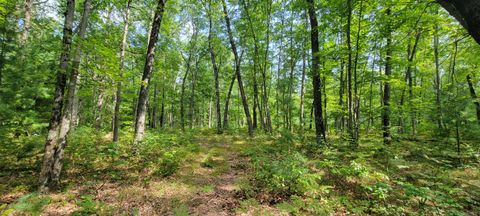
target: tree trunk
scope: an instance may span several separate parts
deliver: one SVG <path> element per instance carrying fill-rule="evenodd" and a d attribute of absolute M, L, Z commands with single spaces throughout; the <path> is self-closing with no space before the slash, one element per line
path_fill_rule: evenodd
<path fill-rule="evenodd" d="M 67 144 L 67 137 L 70 130 L 73 122 L 72 120 L 77 118 L 73 116 L 74 110 L 75 103 L 78 99 L 77 92 L 77 85 L 82 54 L 82 42 L 85 38 L 85 35 L 91 8 L 91 0 L 86 0 L 84 3 L 83 15 L 82 16 L 79 28 L 78 36 L 78 40 L 74 58 L 70 73 L 70 78 L 68 86 L 66 101 L 66 105 L 64 108 L 61 120 L 60 127 L 60 132 L 58 138 L 58 144 L 56 158 L 55 156 L 53 167 L 54 179 L 59 179 L 61 171 L 63 164 L 63 159 L 64 149 Z"/>
<path fill-rule="evenodd" d="M 216 56 L 213 44 L 213 29 L 211 5 L 211 0 L 209 0 L 209 9 L 208 13 L 209 23 L 209 34 L 208 39 L 209 49 L 211 57 L 212 65 L 214 74 L 215 84 L 214 82 L 215 88 L 215 100 L 216 116 L 217 124 L 216 128 L 217 130 L 217 134 L 219 134 L 223 133 L 222 128 L 221 108 L 220 103 L 220 97 L 219 76 L 219 68 L 216 62 Z"/>
<path fill-rule="evenodd" d="M 249 26 L 249 28 L 251 32 L 254 44 L 253 70 L 253 90 L 254 94 L 253 111 L 253 129 L 257 129 L 257 107 L 260 112 L 260 106 L 258 96 L 258 91 L 257 74 L 258 66 L 259 50 L 258 43 L 254 27 L 253 28 L 253 23 L 248 9 L 249 9 L 250 5 L 246 6 L 245 0 L 241 0 L 241 2 L 247 18 Z M 262 126 L 264 127 L 263 119 L 262 114 L 263 113 L 259 112 Z"/>
<path fill-rule="evenodd" d="M 304 129 L 304 108 L 305 92 L 305 88 L 306 68 L 306 57 L 307 53 L 306 46 L 307 44 L 306 37 L 304 37 L 302 45 L 302 72 L 301 79 L 300 98 L 300 116 L 299 114 L 300 131 L 301 135 L 303 135 Z M 305 19 L 305 29 L 308 29 L 308 16 L 306 10 L 304 15 Z"/>
<path fill-rule="evenodd" d="M 469 88 L 470 94 L 471 96 L 476 109 L 477 121 L 480 125 L 480 102 L 476 94 L 476 92 L 473 84 L 471 75 L 469 73 L 467 76 L 467 81 Z"/>
<path fill-rule="evenodd" d="M 64 95 L 66 84 L 66 74 L 70 57 L 70 53 L 72 40 L 72 30 L 75 7 L 75 0 L 67 0 L 64 25 L 63 30 L 63 34 L 62 51 L 60 57 L 60 65 L 57 72 L 56 83 L 52 113 L 49 125 L 49 130 L 46 141 L 44 157 L 39 179 L 39 190 L 41 193 L 45 193 L 57 187 L 59 182 L 59 173 L 55 173 L 59 169 L 55 169 L 54 164 L 55 159 L 64 154 L 63 151 L 59 152 L 58 145 L 58 138 L 60 130 L 60 122 L 61 124 Z"/>
<path fill-rule="evenodd" d="M 437 2 L 443 6 L 450 14 L 456 18 L 465 29 L 467 29 L 471 36 L 480 44 L 480 1 L 476 0 L 437 0 Z"/>
<path fill-rule="evenodd" d="M 24 11 L 23 30 L 20 37 L 20 45 L 23 47 L 27 44 L 31 25 L 31 18 L 32 14 L 33 0 L 25 0 L 24 5 Z"/>
<path fill-rule="evenodd" d="M 164 127 L 165 115 L 165 90 L 166 89 L 162 88 L 162 99 L 161 106 L 160 121 L 159 119 L 160 124 L 160 128 L 163 128 Z"/>
<path fill-rule="evenodd" d="M 392 48 L 392 32 L 390 24 L 388 24 L 387 29 L 386 37 L 387 37 L 386 51 L 385 68 L 385 75 L 386 77 L 384 83 L 383 98 L 382 121 L 382 128 L 383 132 L 384 144 L 388 145 L 391 144 L 392 140 L 390 132 L 390 82 L 391 70 Z M 392 9 L 388 8 L 386 14 L 389 17 L 391 14 L 391 10 Z"/>
<path fill-rule="evenodd" d="M 144 70 L 142 78 L 142 82 L 139 94 L 137 106 L 137 116 L 135 126 L 135 137 L 134 139 L 135 143 L 141 142 L 143 140 L 145 131 L 146 104 L 148 97 L 148 93 L 150 81 L 154 60 L 155 48 L 155 44 L 158 40 L 158 36 L 166 2 L 168 0 L 158 0 L 158 4 L 155 13 L 152 25 L 152 29 L 150 33 L 150 36 L 147 51 L 147 55 L 145 63 Z"/>
<path fill-rule="evenodd" d="M 435 90 L 435 97 L 437 113 L 437 121 L 438 129 L 443 129 L 443 117 L 442 113 L 441 96 L 441 84 L 439 56 L 439 49 L 438 51 L 439 41 L 438 31 L 439 29 L 438 24 L 436 24 L 434 28 L 434 46 L 435 66 L 435 86 L 434 84 Z"/>
<path fill-rule="evenodd" d="M 127 43 L 129 27 L 130 8 L 132 0 L 128 0 L 125 14 L 124 23 L 124 27 L 120 49 L 120 56 L 119 77 L 120 81 L 117 81 L 116 91 L 116 95 L 113 122 L 114 120 L 113 127 L 113 140 L 114 142 L 118 142 L 119 138 L 120 120 L 120 110 L 122 99 L 121 95 L 122 85 L 123 72 L 125 64 L 125 51 L 127 47 Z"/>
<path fill-rule="evenodd" d="M 266 79 L 267 79 L 267 72 L 269 55 L 270 33 L 271 18 L 272 2 L 269 0 L 267 0 L 267 9 L 268 19 L 267 23 L 266 44 L 264 60 L 264 63 L 262 71 L 263 91 L 263 95 L 262 99 L 263 103 L 263 108 L 265 115 L 265 131 L 271 133 L 272 133 L 272 129 L 271 118 L 268 95 Z"/>
<path fill-rule="evenodd" d="M 224 115 L 223 123 L 223 127 L 226 129 L 228 129 L 229 125 L 228 123 L 228 119 L 229 103 L 231 95 L 233 88 L 234 83 L 236 79 L 236 73 L 234 73 L 231 80 L 229 87 L 229 88 L 225 102 Z"/>
<path fill-rule="evenodd" d="M 347 24 L 346 34 L 347 38 L 348 56 L 347 77 L 347 88 L 348 94 L 347 101 L 348 113 L 347 126 L 350 137 L 350 142 L 354 143 L 355 144 L 356 142 L 353 127 L 354 122 L 353 111 L 352 85 L 352 56 L 351 35 L 351 31 L 352 9 L 353 11 L 352 4 L 352 0 L 347 0 L 348 19 Z"/>
<path fill-rule="evenodd" d="M 225 0 L 222 0 L 224 15 L 225 20 L 230 43 L 232 51 L 233 52 L 236 64 L 235 65 L 235 71 L 237 78 L 237 80 L 244 110 L 248 128 L 248 134 L 253 137 L 253 129 L 252 120 L 250 114 L 243 84 L 241 74 L 240 62 L 240 58 L 238 54 L 236 46 L 231 28 L 230 20 L 227 9 L 226 2 Z"/>
<path fill-rule="evenodd" d="M 353 73 L 354 78 L 353 82 L 354 86 L 354 101 L 353 108 L 354 112 L 353 121 L 354 130 L 353 131 L 355 143 L 357 146 L 358 144 L 360 125 L 360 97 L 358 91 L 358 83 L 357 76 L 358 62 L 360 50 L 360 40 L 361 28 L 361 24 L 363 13 L 363 0 L 360 0 L 359 10 L 358 21 L 358 26 L 356 38 L 356 52 L 354 60 L 354 75 Z"/>
<path fill-rule="evenodd" d="M 308 5 L 308 9 L 310 21 L 311 31 L 311 40 L 312 62 L 312 71 L 311 71 L 313 78 L 313 88 L 314 100 L 313 104 L 314 108 L 315 119 L 316 139 L 319 144 L 326 140 L 326 134 L 323 117 L 322 98 L 322 91 L 320 74 L 319 65 L 320 67 L 319 48 L 319 42 L 318 23 L 315 9 L 314 0 L 307 0 Z"/>

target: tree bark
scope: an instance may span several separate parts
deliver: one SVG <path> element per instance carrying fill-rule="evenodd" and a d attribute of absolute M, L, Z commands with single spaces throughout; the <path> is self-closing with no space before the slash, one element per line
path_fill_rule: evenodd
<path fill-rule="evenodd" d="M 355 143 L 356 143 L 353 127 L 354 127 L 353 105 L 352 88 L 352 56 L 351 35 L 351 31 L 352 9 L 353 11 L 352 4 L 352 0 L 347 0 L 348 19 L 347 24 L 346 34 L 347 38 L 348 56 L 347 77 L 347 88 L 348 94 L 347 101 L 348 113 L 347 126 L 350 137 L 350 142 Z"/>
<path fill-rule="evenodd" d="M 308 6 L 308 11 L 310 20 L 311 32 L 311 40 L 312 62 L 312 71 L 311 71 L 313 78 L 313 88 L 314 100 L 313 104 L 314 108 L 315 119 L 316 139 L 319 144 L 326 140 L 326 134 L 323 117 L 322 98 L 322 93 L 320 73 L 319 66 L 320 66 L 319 49 L 319 42 L 318 23 L 315 9 L 314 0 L 307 0 Z"/>
<path fill-rule="evenodd" d="M 392 34 L 391 25 L 387 23 L 387 30 L 386 34 L 387 42 L 386 46 L 385 69 L 385 77 L 383 94 L 382 125 L 384 144 L 388 145 L 391 144 L 392 140 L 390 132 L 390 82 L 391 70 L 392 48 Z M 386 12 L 386 14 L 389 17 L 391 14 L 391 10 L 389 7 Z"/>
<path fill-rule="evenodd" d="M 68 64 L 70 58 L 70 54 L 72 39 L 72 30 L 75 7 L 75 0 L 67 0 L 67 1 L 63 31 L 62 51 L 60 57 L 60 64 L 57 72 L 56 83 L 52 113 L 49 125 L 49 131 L 47 137 L 44 153 L 44 157 L 39 179 L 39 190 L 41 193 L 45 193 L 57 187 L 59 182 L 59 174 L 53 172 L 56 170 L 54 164 L 55 159 L 58 158 L 59 154 L 63 154 L 63 151 L 58 153 L 58 138 L 60 131 L 60 126 L 62 114 L 64 95 L 66 84 L 66 80 Z"/>
<path fill-rule="evenodd" d="M 439 56 L 439 49 L 438 51 L 439 45 L 439 38 L 438 34 L 439 28 L 437 23 L 434 28 L 434 47 L 435 67 L 435 86 L 434 84 L 435 92 L 435 97 L 437 113 L 437 121 L 438 129 L 443 129 L 443 118 L 441 100 L 441 84 Z"/>
<path fill-rule="evenodd" d="M 223 133 L 222 126 L 221 110 L 220 101 L 220 97 L 219 76 L 219 68 L 216 62 L 216 56 L 213 44 L 213 27 L 211 5 L 211 0 L 209 0 L 208 16 L 209 20 L 209 34 L 208 38 L 209 50 L 210 52 L 215 81 L 214 85 L 215 89 L 215 100 L 216 116 L 217 124 L 216 128 L 217 130 L 217 134 L 219 134 Z"/>
<path fill-rule="evenodd" d="M 229 87 L 229 88 L 225 102 L 224 114 L 223 123 L 223 127 L 224 129 L 228 129 L 229 125 L 228 120 L 229 102 L 231 97 L 231 95 L 233 88 L 234 83 L 236 79 L 236 73 L 234 73 L 231 79 L 231 81 Z"/>
<path fill-rule="evenodd" d="M 457 19 L 464 28 L 468 30 L 469 34 L 480 44 L 480 1 L 476 0 L 437 0 L 437 2 L 447 10 L 451 15 Z"/>
<path fill-rule="evenodd" d="M 128 0 L 125 14 L 124 23 L 124 28 L 122 37 L 122 41 L 120 47 L 120 56 L 119 77 L 120 81 L 117 81 L 116 92 L 116 96 L 113 122 L 114 120 L 113 127 L 113 140 L 114 142 L 118 142 L 119 138 L 120 120 L 120 110 L 122 99 L 121 95 L 122 85 L 123 72 L 125 64 L 125 51 L 127 47 L 127 43 L 129 27 L 130 8 L 132 0 Z"/>
<path fill-rule="evenodd" d="M 236 75 L 243 106 L 248 128 L 248 134 L 253 137 L 253 128 L 252 121 L 249 110 L 242 79 L 241 73 L 240 62 L 240 58 L 238 54 L 236 46 L 231 28 L 230 20 L 227 9 L 226 2 L 225 0 L 222 0 L 224 16 L 227 28 L 227 30 L 231 47 L 232 51 L 233 52 L 236 64 L 235 65 L 235 71 Z"/>
<path fill-rule="evenodd" d="M 306 68 L 306 61 L 307 49 L 306 51 L 307 44 L 306 37 L 304 37 L 302 45 L 302 73 L 301 78 L 300 99 L 300 113 L 299 117 L 300 125 L 300 131 L 301 135 L 303 135 L 304 129 L 304 108 L 305 92 L 305 88 Z M 305 29 L 308 29 L 308 17 L 307 12 L 306 10 L 304 14 L 305 22 Z"/>
<path fill-rule="evenodd" d="M 477 95 L 473 84 L 471 75 L 469 74 L 468 74 L 466 79 L 469 87 L 470 94 L 471 96 L 476 109 L 477 121 L 479 125 L 480 123 L 480 102 Z"/>
<path fill-rule="evenodd" d="M 149 43 L 148 44 L 147 53 L 141 85 L 138 99 L 137 108 L 137 114 L 135 126 L 135 137 L 134 139 L 135 143 L 141 142 L 143 140 L 145 132 L 146 103 L 148 98 L 148 93 L 150 81 L 152 74 L 153 65 L 154 61 L 155 49 L 155 44 L 157 41 L 161 23 L 165 7 L 166 0 L 158 0 L 158 4 L 155 13 L 152 25 L 152 29 L 150 33 Z"/>
<path fill-rule="evenodd" d="M 73 116 L 74 110 L 75 102 L 78 101 L 77 90 L 77 86 L 79 73 L 79 69 L 81 61 L 82 53 L 82 42 L 85 38 L 86 31 L 90 14 L 91 6 L 91 0 L 86 0 L 84 3 L 83 13 L 79 27 L 78 40 L 72 65 L 70 73 L 70 78 L 68 86 L 66 101 L 66 105 L 64 108 L 61 120 L 60 127 L 60 132 L 58 138 L 58 144 L 56 158 L 55 156 L 53 167 L 54 179 L 59 179 L 61 171 L 63 164 L 63 159 L 64 149 L 67 144 L 67 137 L 72 127 L 73 120 L 77 117 Z"/>
<path fill-rule="evenodd" d="M 27 44 L 31 25 L 31 18 L 32 14 L 33 0 L 25 0 L 24 5 L 24 15 L 23 26 L 23 30 L 20 36 L 20 45 L 23 47 Z"/>
<path fill-rule="evenodd" d="M 358 62 L 360 50 L 360 41 L 361 27 L 363 12 L 363 0 L 360 0 L 359 10 L 358 21 L 358 26 L 356 38 L 356 52 L 354 60 L 354 71 L 353 75 L 354 79 L 353 81 L 354 89 L 354 102 L 353 107 L 354 113 L 353 120 L 354 132 L 354 136 L 355 144 L 358 145 L 359 134 L 360 126 L 360 97 L 358 91 L 358 82 L 357 78 Z"/>
<path fill-rule="evenodd" d="M 264 61 L 262 72 L 263 91 L 263 95 L 262 99 L 263 103 L 263 108 L 265 116 L 265 131 L 271 133 L 272 133 L 272 127 L 270 109 L 268 96 L 267 85 L 267 81 L 266 83 L 267 77 L 267 73 L 269 54 L 270 36 L 271 14 L 272 6 L 272 2 L 271 0 L 267 0 L 267 13 L 268 19 L 267 24 L 266 43 Z"/>

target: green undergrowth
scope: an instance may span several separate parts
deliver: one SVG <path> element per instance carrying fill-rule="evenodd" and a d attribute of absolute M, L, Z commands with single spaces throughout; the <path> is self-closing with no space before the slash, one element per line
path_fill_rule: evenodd
<path fill-rule="evenodd" d="M 348 214 L 401 215 L 474 215 L 480 211 L 479 172 L 478 147 L 478 143 L 462 143 L 463 153 L 459 156 L 447 141 L 425 141 L 421 144 L 415 141 L 399 140 L 390 146 L 384 146 L 379 138 L 361 139 L 359 147 L 352 147 L 349 142 L 334 138 L 329 141 L 328 145 L 319 146 L 308 138 L 303 140 L 286 132 L 280 136 L 269 140 L 264 138 L 255 139 L 241 154 L 252 158 L 251 168 L 252 174 L 249 183 L 242 186 L 247 202 L 241 204 L 255 203 L 250 199 L 254 199 L 261 203 L 272 205 L 283 212 L 296 215 L 327 215 L 337 211 Z"/>

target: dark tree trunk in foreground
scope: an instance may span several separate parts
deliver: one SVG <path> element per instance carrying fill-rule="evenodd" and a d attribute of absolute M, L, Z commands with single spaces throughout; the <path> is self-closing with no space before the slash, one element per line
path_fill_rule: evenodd
<path fill-rule="evenodd" d="M 323 117 L 322 98 L 321 85 L 320 71 L 319 42 L 318 23 L 315 10 L 314 0 L 307 0 L 308 6 L 308 11 L 310 20 L 311 32 L 311 39 L 312 61 L 312 66 L 311 71 L 313 79 L 313 89 L 314 99 L 313 103 L 315 119 L 315 125 L 317 142 L 320 143 L 323 141 L 326 141 L 326 134 L 324 122 Z"/>
<path fill-rule="evenodd" d="M 53 166 L 55 160 L 58 156 L 59 152 L 57 152 L 58 142 L 58 138 L 60 131 L 60 126 L 62 115 L 63 104 L 68 64 L 70 58 L 70 54 L 72 39 L 72 30 L 75 7 L 75 0 L 67 0 L 67 1 L 63 31 L 63 37 L 62 50 L 60 58 L 60 65 L 57 72 L 56 83 L 56 87 L 54 95 L 54 99 L 52 112 L 52 116 L 50 120 L 49 127 L 45 149 L 44 157 L 39 179 L 39 191 L 43 193 L 47 192 L 57 187 L 59 182 L 59 173 L 54 173 L 55 167 Z"/>
<path fill-rule="evenodd" d="M 477 95 L 476 94 L 475 89 L 473 84 L 471 74 L 467 75 L 467 80 L 469 88 L 470 94 L 475 105 L 477 118 L 478 123 L 480 124 L 480 102 Z"/>
<path fill-rule="evenodd" d="M 386 35 L 387 39 L 386 49 L 385 68 L 385 77 L 383 95 L 382 124 L 383 136 L 384 140 L 384 144 L 390 145 L 392 140 L 390 132 L 390 79 L 391 74 L 392 44 L 392 35 L 391 28 L 390 24 L 387 24 L 387 31 Z M 387 10 L 387 16 L 391 16 L 391 10 L 389 7 Z"/>
<path fill-rule="evenodd" d="M 157 41 L 161 23 L 164 11 L 166 0 L 158 0 L 158 4 L 155 13 L 150 34 L 148 45 L 146 60 L 143 74 L 142 78 L 142 82 L 139 94 L 137 106 L 137 113 L 135 125 L 135 136 L 134 140 L 136 144 L 137 143 L 143 140 L 145 131 L 146 105 L 147 103 L 149 86 L 154 60 L 155 48 L 155 44 Z"/>
<path fill-rule="evenodd" d="M 240 94 L 242 101 L 243 107 L 245 114 L 246 119 L 248 128 L 248 133 L 251 137 L 253 134 L 253 128 L 252 121 L 249 110 L 248 105 L 248 104 L 245 92 L 241 75 L 240 64 L 240 59 L 236 46 L 231 28 L 230 20 L 227 9 L 226 2 L 225 0 L 222 0 L 224 16 L 227 28 L 227 30 L 231 47 L 232 51 L 233 52 L 236 64 L 235 65 L 235 71 L 239 88 Z"/>
<path fill-rule="evenodd" d="M 122 79 L 125 62 L 125 51 L 127 44 L 129 26 L 130 8 L 130 7 L 132 0 L 129 0 L 127 4 L 126 13 L 125 11 L 124 28 L 120 50 L 120 65 L 119 72 L 120 72 L 119 76 L 121 80 Z M 116 95 L 114 112 L 113 125 L 113 141 L 116 142 L 119 140 L 120 116 L 120 112 L 121 100 L 122 100 L 121 95 L 122 83 L 120 79 L 117 84 Z"/>
<path fill-rule="evenodd" d="M 214 75 L 215 83 L 215 100 L 216 116 L 217 124 L 216 129 L 217 127 L 217 133 L 220 134 L 223 132 L 222 129 L 222 124 L 220 101 L 219 79 L 219 70 L 218 66 L 216 62 L 216 56 L 214 48 L 212 43 L 213 41 L 213 34 L 212 36 L 213 31 L 212 30 L 213 26 L 211 14 L 212 13 L 211 8 L 211 0 L 209 2 L 209 9 L 208 13 L 209 23 L 209 34 L 208 38 L 209 42 L 209 47 L 211 58 Z"/>
<path fill-rule="evenodd" d="M 441 5 L 453 16 L 458 20 L 463 27 L 467 29 L 470 35 L 480 44 L 480 0 L 436 0 Z"/>

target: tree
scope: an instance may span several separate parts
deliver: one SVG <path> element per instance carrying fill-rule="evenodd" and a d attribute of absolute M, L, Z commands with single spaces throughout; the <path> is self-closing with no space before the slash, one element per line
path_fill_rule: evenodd
<path fill-rule="evenodd" d="M 390 132 L 390 77 L 392 73 L 392 44 L 392 30 L 391 23 L 387 21 L 386 32 L 386 39 L 387 41 L 386 45 L 385 68 L 385 79 L 384 83 L 383 92 L 382 126 L 384 142 L 387 145 L 391 144 L 392 140 Z M 387 17 L 391 16 L 391 8 L 387 8 L 386 13 Z"/>
<path fill-rule="evenodd" d="M 123 72 L 125 65 L 125 51 L 127 47 L 127 43 L 129 28 L 130 9 L 132 0 L 128 0 L 124 17 L 124 26 L 121 45 L 120 46 L 120 56 L 119 77 L 120 81 L 117 81 L 116 93 L 115 100 L 115 104 L 113 122 L 113 141 L 117 143 L 119 139 L 120 117 L 120 110 L 122 99 L 121 95 L 122 91 L 122 84 Z"/>
<path fill-rule="evenodd" d="M 155 50 L 155 45 L 158 39 L 158 36 L 165 8 L 166 0 L 158 0 L 158 1 L 153 20 L 150 35 L 148 42 L 147 52 L 140 90 L 138 98 L 137 107 L 137 111 L 135 123 L 135 136 L 134 141 L 137 143 L 142 141 L 144 137 L 145 131 L 145 122 L 147 109 L 147 105 L 149 86 L 152 73 L 154 60 Z"/>
<path fill-rule="evenodd" d="M 208 4 L 208 8 L 209 28 L 208 42 L 209 46 L 210 55 L 213 69 L 215 82 L 214 84 L 215 90 L 215 106 L 216 110 L 217 128 L 217 133 L 220 134 L 223 132 L 222 129 L 222 125 L 220 101 L 219 77 L 219 70 L 218 66 L 216 62 L 216 56 L 213 44 L 213 32 L 212 27 L 213 29 L 212 16 L 212 11 L 211 9 L 212 5 L 211 0 L 209 0 Z"/>
<path fill-rule="evenodd" d="M 249 110 L 246 96 L 244 88 L 241 74 L 241 70 L 240 63 L 241 63 L 236 46 L 236 44 L 234 40 L 233 33 L 231 27 L 230 20 L 227 9 L 226 0 L 222 0 L 223 9 L 225 21 L 227 27 L 227 31 L 232 51 L 234 56 L 235 62 L 235 71 L 236 77 L 238 84 L 241 98 L 246 119 L 248 128 L 248 134 L 253 137 L 253 128 L 252 121 Z"/>
<path fill-rule="evenodd" d="M 314 105 L 313 103 L 314 109 L 315 121 L 316 137 L 317 143 L 322 143 L 322 141 L 326 141 L 326 132 L 324 124 L 323 114 L 322 107 L 322 96 L 320 72 L 319 42 L 318 29 L 318 23 L 315 10 L 315 5 L 313 0 L 307 0 L 308 6 L 308 10 L 310 21 L 311 33 L 310 37 L 311 37 L 312 64 L 311 70 L 313 83 Z"/>
<path fill-rule="evenodd" d="M 452 16 L 456 18 L 465 29 L 467 29 L 471 36 L 476 40 L 479 45 L 480 43 L 480 1 L 476 0 L 437 0 L 437 2 L 445 8 Z"/>
<path fill-rule="evenodd" d="M 75 7 L 75 0 L 67 0 L 67 4 L 65 13 L 65 17 L 63 31 L 63 35 L 62 50 L 60 58 L 60 65 L 57 72 L 55 93 L 51 119 L 49 125 L 49 130 L 45 147 L 43 163 L 40 174 L 40 182 L 39 191 L 44 193 L 56 188 L 58 186 L 61 168 L 55 166 L 61 164 L 55 163 L 63 154 L 63 149 L 58 148 L 58 139 L 60 132 L 60 128 L 61 122 L 65 88 L 66 86 L 66 80 L 68 64 L 70 58 L 70 54 L 72 39 L 72 30 Z"/>

